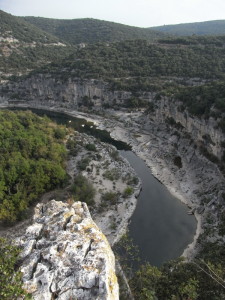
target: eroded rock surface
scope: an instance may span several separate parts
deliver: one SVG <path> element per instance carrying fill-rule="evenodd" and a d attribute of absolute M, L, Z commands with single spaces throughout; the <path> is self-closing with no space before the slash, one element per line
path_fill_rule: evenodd
<path fill-rule="evenodd" d="M 111 299 L 109 300 L 119 299 L 119 295 L 117 279 L 115 273 L 115 261 L 113 253 L 106 238 L 93 221 L 86 204 L 77 201 L 73 205 L 53 200 L 46 204 L 38 204 L 35 210 L 34 223 L 27 229 L 26 234 L 20 242 L 23 247 L 23 251 L 20 256 L 23 261 L 21 269 L 23 276 L 24 288 L 32 295 L 34 300 L 48 300 L 57 299 L 61 300 L 74 299 Z"/>

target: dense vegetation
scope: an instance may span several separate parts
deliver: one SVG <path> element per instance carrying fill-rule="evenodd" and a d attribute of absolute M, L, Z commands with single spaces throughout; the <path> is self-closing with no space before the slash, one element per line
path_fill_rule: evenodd
<path fill-rule="evenodd" d="M 184 263 L 181 258 L 176 260 L 166 263 L 159 269 L 148 264 L 142 266 L 131 281 L 131 285 L 136 299 L 141 300 L 156 300 L 154 299 L 163 300 L 189 300 L 187 299 L 196 300 L 220 300 L 225 298 L 225 287 L 224 282 L 225 276 L 224 267 L 224 260 L 215 264 L 207 261 L 196 259 L 189 263 Z"/>
<path fill-rule="evenodd" d="M 160 31 L 169 34 L 181 36 L 202 35 L 224 35 L 225 33 L 225 20 L 217 20 L 215 21 L 198 22 L 192 23 L 188 23 L 172 25 L 168 25 L 152 27 L 149 29 Z"/>
<path fill-rule="evenodd" d="M 152 30 L 114 23 L 114 22 L 103 21 L 94 19 L 82 19 L 66 20 L 52 19 L 36 17 L 25 17 L 24 20 L 55 36 L 71 44 L 89 43 L 104 42 L 110 42 L 126 40 L 137 39 L 146 39 L 152 41 L 157 39 L 157 38 L 165 36 L 163 33 Z"/>
<path fill-rule="evenodd" d="M 58 38 L 53 36 L 52 35 L 29 23 L 23 20 L 23 19 L 4 12 L 4 11 L 0 10 L 0 36 L 6 38 L 10 36 L 22 42 L 30 43 L 34 42 L 47 43 L 54 43 L 58 42 Z"/>
<path fill-rule="evenodd" d="M 41 118 L 29 112 L 21 112 L 1 111 L 0 114 L 0 220 L 6 222 L 11 223 L 24 217 L 27 207 L 35 201 L 41 193 L 61 186 L 65 183 L 67 176 L 64 167 L 64 162 L 66 155 L 66 151 L 62 140 L 66 133 L 64 127 L 59 127 L 53 124 L 46 118 Z"/>
<path fill-rule="evenodd" d="M 222 45 L 225 41 L 225 37 L 217 37 L 219 38 L 191 39 L 167 39 L 161 40 L 156 44 L 152 44 L 144 40 L 138 40 L 107 44 L 101 43 L 102 44 L 89 45 L 82 49 L 77 50 L 74 54 L 66 58 L 59 64 L 51 64 L 44 71 L 51 72 L 65 78 L 70 76 L 82 78 L 93 78 L 97 79 L 102 78 L 106 80 L 110 79 L 136 77 L 144 78 L 149 77 L 173 76 L 187 78 L 193 77 L 204 78 L 223 78 L 225 69 L 225 50 Z"/>
<path fill-rule="evenodd" d="M 21 44 L 15 45 L 11 45 L 6 42 L 2 42 L 0 49 L 0 71 L 3 73 L 2 78 L 8 77 L 10 75 L 14 75 L 25 74 L 32 70 L 40 67 L 49 63 L 53 61 L 55 62 L 59 61 L 67 55 L 72 54 L 72 48 L 68 46 L 67 47 L 52 45 L 46 45 L 39 43 L 34 47 Z M 9 49 L 6 51 L 10 54 L 4 55 L 3 54 L 6 48 Z"/>
<path fill-rule="evenodd" d="M 216 117 L 217 115 L 217 110 L 221 113 L 225 113 L 225 81 L 219 82 L 214 82 L 207 84 L 199 86 L 184 88 L 180 89 L 179 91 L 175 92 L 175 98 L 183 102 L 183 108 L 188 108 L 191 114 L 198 115 L 204 115 L 206 116 L 210 114 Z M 214 111 L 211 109 L 214 108 Z"/>
<path fill-rule="evenodd" d="M 67 46 L 59 44 L 59 39 L 31 24 L 18 17 L 13 16 L 2 11 L 0 11 L 0 66 L 1 77 L 7 76 L 11 74 L 17 75 L 24 73 L 53 61 L 55 62 L 71 53 L 71 46 L 67 45 Z"/>
<path fill-rule="evenodd" d="M 201 250 L 195 258 L 188 262 L 185 261 L 182 257 L 165 263 L 160 267 L 156 267 L 146 263 L 137 269 L 140 263 L 138 252 L 138 250 L 128 235 L 125 235 L 115 247 L 114 245 L 114 250 L 119 258 L 127 276 L 135 300 L 220 300 L 225 299 L 225 262 L 224 258 L 225 252 L 222 240 L 215 242 L 208 242 L 201 246 Z M 128 299 L 126 292 L 122 288 L 120 298 L 124 300 Z"/>
<path fill-rule="evenodd" d="M 17 247 L 14 246 L 9 244 L 5 239 L 1 238 L 0 239 L 0 299 L 3 300 L 11 300 L 18 299 L 19 296 L 27 297 L 22 299 L 28 299 L 27 295 L 25 296 L 25 292 L 23 291 L 22 286 L 21 272 L 18 271 L 16 267 L 17 265 L 18 256 L 20 251 Z"/>

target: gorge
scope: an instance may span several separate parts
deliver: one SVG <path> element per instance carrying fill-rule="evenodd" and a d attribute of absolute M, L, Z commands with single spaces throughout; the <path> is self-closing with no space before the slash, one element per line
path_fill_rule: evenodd
<path fill-rule="evenodd" d="M 188 210 L 186 206 L 182 205 L 178 199 L 173 198 L 167 190 L 152 175 L 149 168 L 144 164 L 142 160 L 135 156 L 131 151 L 126 151 L 130 148 L 119 141 L 109 140 L 103 131 L 95 129 L 96 125 L 87 122 L 83 119 L 79 119 L 75 118 L 70 115 L 60 114 L 53 110 L 43 110 L 33 109 L 31 110 L 41 116 L 45 115 L 49 117 L 54 121 L 60 124 L 66 125 L 80 131 L 91 134 L 103 141 L 108 141 L 118 148 L 120 153 L 133 166 L 134 170 L 141 179 L 142 186 L 137 204 L 139 209 L 136 208 L 134 215 L 131 218 L 129 227 L 129 234 L 135 246 L 138 246 L 141 259 L 139 264 L 147 262 L 158 266 L 169 260 L 179 257 L 187 246 L 193 239 L 196 228 L 194 217 L 187 214 Z M 138 220 L 141 218 L 143 225 Z M 101 228 L 104 234 L 104 228 Z M 78 112 L 74 112 L 76 115 Z"/>
<path fill-rule="evenodd" d="M 111 246 L 117 243 L 126 231 L 130 218 L 141 219 L 138 212 L 139 206 L 150 221 L 146 226 L 147 230 L 157 222 L 164 227 L 166 237 L 156 235 L 155 252 L 158 256 L 155 261 L 150 259 L 151 264 L 161 267 L 158 269 L 146 264 L 133 275 L 128 275 L 126 281 L 128 290 L 128 280 L 131 288 L 129 297 L 137 299 L 182 299 L 213 300 L 224 299 L 225 187 L 224 181 L 225 167 L 225 102 L 224 65 L 225 61 L 224 36 L 203 36 L 173 37 L 152 32 L 145 36 L 143 28 L 142 40 L 134 38 L 126 41 L 125 26 L 120 42 L 112 36 L 106 41 L 101 39 L 85 41 L 74 42 L 73 35 L 69 40 L 66 32 L 62 40 L 53 35 L 52 21 L 32 18 L 17 18 L 0 11 L 0 23 L 4 25 L 0 41 L 0 107 L 12 109 L 41 109 L 52 114 L 66 115 L 67 123 L 73 123 L 73 116 L 92 122 L 90 132 L 103 130 L 106 142 L 116 141 L 120 153 L 144 173 L 142 182 L 152 191 L 159 185 L 177 199 L 182 212 L 169 213 L 173 206 L 167 196 L 161 195 L 159 214 L 154 213 L 154 205 L 147 207 L 136 200 L 140 190 L 140 181 L 135 179 L 135 173 L 125 160 L 118 156 L 116 149 L 90 136 L 69 132 L 69 153 L 73 153 L 67 163 L 67 171 L 71 180 L 75 180 L 79 170 L 85 177 L 91 179 L 97 191 L 101 191 L 104 197 L 97 195 L 95 205 L 91 199 L 86 199 L 93 218 L 99 228 L 103 231 Z M 111 30 L 116 25 L 84 20 L 76 26 L 92 24 L 96 30 L 100 32 L 110 25 Z M 168 245 L 161 246 L 173 229 L 181 237 L 180 242 L 173 238 L 171 242 L 173 249 Z M 130 228 L 143 245 L 141 226 L 131 223 Z M 91 291 L 84 285 L 79 283 L 82 279 L 77 279 L 78 285 L 83 289 L 81 298 Z M 47 297 L 58 297 L 57 283 L 51 286 L 53 293 Z M 147 176 L 144 170 L 148 167 L 154 177 L 144 182 Z M 94 294 L 99 281 L 96 276 L 91 282 Z M 44 265 L 40 273 L 50 264 L 43 257 L 39 262 Z M 43 31 L 43 22 L 47 22 L 50 34 Z M 165 218 L 171 221 L 172 227 L 166 225 Z M 39 245 L 39 240 L 32 239 L 31 243 Z M 44 201 L 52 200 L 53 192 Z M 134 28 L 130 28 L 128 37 L 132 35 Z M 81 121 L 81 131 L 87 125 Z M 189 211 L 185 210 L 181 201 L 187 206 Z M 56 236 L 53 229 L 52 236 L 53 241 Z M 34 281 L 34 286 L 40 287 L 39 283 Z M 183 253 L 184 260 L 177 258 Z M 124 147 L 133 152 L 124 152 Z M 65 20 L 56 23 L 64 25 Z M 17 184 L 13 190 L 20 190 Z M 152 208 L 152 215 L 146 211 Z M 164 253 L 162 258 L 159 246 Z M 38 279 L 40 274 L 33 272 Z M 137 203 L 137 212 L 133 211 Z M 155 249 L 149 241 L 149 247 Z M 147 255 L 142 255 L 143 262 Z M 34 23 L 30 28 L 28 22 Z M 85 158 L 90 155 L 91 161 Z M 10 199 L 11 193 L 9 188 L 8 193 Z M 168 259 L 176 259 L 168 263 Z M 8 236 L 12 235 L 9 228 Z M 34 271 L 37 266 L 34 261 Z M 166 264 L 161 266 L 166 259 Z M 60 136 L 60 130 L 56 135 Z"/>

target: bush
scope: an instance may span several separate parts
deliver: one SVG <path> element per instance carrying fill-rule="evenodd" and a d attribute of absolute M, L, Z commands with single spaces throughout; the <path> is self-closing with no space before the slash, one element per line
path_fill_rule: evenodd
<path fill-rule="evenodd" d="M 114 192 L 110 191 L 111 192 L 107 192 L 102 195 L 102 200 L 105 201 L 110 202 L 110 204 L 116 204 L 116 203 L 118 199 L 118 194 Z"/>
<path fill-rule="evenodd" d="M 113 158 L 115 160 L 119 160 L 119 152 L 116 150 L 112 150 L 110 153 L 111 158 Z"/>
<path fill-rule="evenodd" d="M 96 192 L 93 186 L 88 180 L 88 179 L 80 174 L 75 177 L 73 185 L 71 187 L 71 191 L 76 201 L 81 201 L 86 203 L 89 205 L 93 205 L 94 203 L 94 197 Z"/>
<path fill-rule="evenodd" d="M 89 158 L 85 158 L 81 159 L 79 162 L 78 160 L 77 167 L 80 171 L 81 170 L 85 170 L 87 166 L 88 166 L 90 161 Z"/>
<path fill-rule="evenodd" d="M 66 135 L 66 129 L 63 127 L 56 127 L 54 130 L 54 135 L 56 139 L 64 139 Z"/>
<path fill-rule="evenodd" d="M 66 146 L 69 151 L 69 154 L 73 156 L 76 156 L 78 153 L 78 147 L 77 142 L 73 139 L 69 138 L 67 141 Z"/>
<path fill-rule="evenodd" d="M 131 187 L 129 186 L 124 190 L 123 195 L 123 197 L 126 198 L 132 195 L 134 191 L 135 190 Z"/>
<path fill-rule="evenodd" d="M 107 179 L 112 180 L 110 181 L 118 180 L 120 178 L 120 174 L 118 169 L 114 168 L 113 169 L 105 171 L 103 174 L 103 176 Z"/>
<path fill-rule="evenodd" d="M 24 290 L 22 288 L 22 274 L 18 271 L 16 271 L 16 264 L 19 253 L 20 252 L 18 248 L 9 244 L 5 239 L 1 238 L 0 239 L 0 299 L 3 300 L 18 299 L 19 296 L 24 296 L 25 294 Z"/>
<path fill-rule="evenodd" d="M 97 151 L 96 146 L 93 144 L 88 144 L 85 146 L 87 150 L 92 151 Z"/>

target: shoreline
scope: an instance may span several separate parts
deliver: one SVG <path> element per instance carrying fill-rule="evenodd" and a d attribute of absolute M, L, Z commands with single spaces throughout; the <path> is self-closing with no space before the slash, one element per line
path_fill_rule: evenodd
<path fill-rule="evenodd" d="M 173 196 L 174 196 L 180 201 L 184 204 L 192 209 L 195 209 L 194 216 L 196 220 L 196 230 L 192 240 L 183 251 L 182 255 L 186 260 L 190 260 L 194 255 L 196 251 L 196 246 L 197 240 L 202 231 L 202 218 L 200 214 L 198 214 L 194 206 L 186 199 L 184 195 L 183 195 L 178 191 L 162 178 L 158 177 L 159 168 L 157 168 L 157 165 L 154 165 L 154 162 L 148 158 L 145 157 L 145 152 L 138 149 L 137 149 L 140 144 L 138 146 L 136 145 L 130 145 L 132 146 L 132 150 L 135 154 L 136 155 L 141 158 L 150 169 L 152 173 L 152 175 L 164 185 Z M 110 133 L 111 137 L 115 139 L 119 139 L 118 135 L 114 132 L 113 134 Z M 126 142 L 124 137 L 121 139 Z"/>
<path fill-rule="evenodd" d="M 114 205 L 107 210 L 107 212 L 100 212 L 96 213 L 95 210 L 91 215 L 93 220 L 108 239 L 109 243 L 112 248 L 120 240 L 122 236 L 126 233 L 129 222 L 136 208 L 137 202 L 137 198 L 140 193 L 141 189 L 141 183 L 140 178 L 137 183 L 134 187 L 133 193 L 129 197 L 118 202 L 114 208 Z M 45 110 L 50 112 L 63 113 L 69 116 L 78 118 L 95 123 L 96 127 L 100 121 L 93 118 L 90 118 L 85 115 L 76 111 L 68 111 L 55 108 L 56 109 L 45 107 L 35 107 L 26 105 L 13 105 L 13 109 L 14 108 L 40 109 Z M 123 169 L 130 174 L 137 176 L 135 171 L 125 159 L 121 155 L 120 157 L 123 165 Z M 67 171 L 72 178 L 76 167 L 73 162 L 69 159 L 67 162 Z M 103 187 L 98 183 L 90 180 L 96 189 L 96 194 L 97 198 L 100 198 L 101 194 L 98 190 Z M 110 228 L 110 223 L 116 219 L 120 221 L 115 228 Z M 3 108 L 11 108 L 12 106 L 8 105 L 0 105 L 0 109 Z M 116 182 L 117 187 L 115 191 L 118 191 L 122 188 L 118 182 Z M 83 175 L 88 178 L 89 174 L 85 171 L 82 171 Z M 90 136 L 86 139 L 95 139 L 94 137 Z M 105 181 L 102 177 L 100 181 Z M 13 234 L 14 227 L 13 225 L 12 232 Z M 111 148 L 115 146 L 110 145 Z M 24 228 L 23 224 L 20 225 Z M 23 223 L 26 224 L 26 222 Z"/>
<path fill-rule="evenodd" d="M 154 167 L 150 160 L 146 160 L 142 158 L 144 157 L 139 156 L 146 164 L 150 169 L 152 173 L 152 175 L 162 183 L 168 190 L 171 194 L 188 207 L 192 209 L 194 209 L 194 213 L 193 214 L 195 218 L 196 222 L 196 230 L 192 240 L 183 251 L 182 255 L 186 260 L 190 260 L 194 255 L 196 250 L 195 248 L 197 241 L 198 238 L 202 231 L 202 219 L 201 215 L 197 213 L 196 209 L 195 209 L 196 207 L 191 206 L 190 202 L 186 199 L 184 195 L 183 195 L 168 184 L 166 184 L 164 180 L 162 181 L 157 177 L 158 171 L 159 171 L 155 165 Z M 134 153 L 138 156 L 138 155 L 135 151 Z"/>
<path fill-rule="evenodd" d="M 196 220 L 196 231 L 191 242 L 187 246 L 183 251 L 182 255 L 186 260 L 190 260 L 194 256 L 197 249 L 196 248 L 197 239 L 202 231 L 202 219 L 201 215 L 196 212 L 196 206 L 188 200 L 185 196 L 180 193 L 175 186 L 171 186 L 168 181 L 165 177 L 159 176 L 160 167 L 156 164 L 154 164 L 154 160 L 147 157 L 147 153 L 140 148 L 144 145 L 140 142 L 135 143 L 135 141 L 131 144 L 129 140 L 132 128 L 128 129 L 123 127 L 118 131 L 115 127 L 110 127 L 109 124 L 103 124 L 108 121 L 115 123 L 121 123 L 115 120 L 108 120 L 99 115 L 93 116 L 92 114 L 80 112 L 75 110 L 67 111 L 69 110 L 65 108 L 49 107 L 45 106 L 19 105 L 0 105 L 1 108 L 8 108 L 15 107 L 22 108 L 41 109 L 51 111 L 60 112 L 72 117 L 83 119 L 87 121 L 93 122 L 98 129 L 103 129 L 109 132 L 111 137 L 116 140 L 121 140 L 125 142 L 131 146 L 134 153 L 144 161 L 146 165 L 151 169 L 152 175 L 164 185 L 169 191 L 173 195 L 179 200 L 186 205 L 192 209 L 195 209 L 194 215 Z M 114 245 L 121 237 L 123 233 L 125 233 L 130 219 L 136 207 L 138 194 L 140 193 L 140 187 L 138 192 L 136 190 L 135 201 L 133 199 L 132 210 L 129 209 L 127 215 L 125 219 L 123 219 L 123 224 L 120 229 L 113 241 L 112 245 Z M 136 134 L 142 134 L 142 131 L 136 131 Z M 150 136 L 150 132 L 148 135 Z"/>

